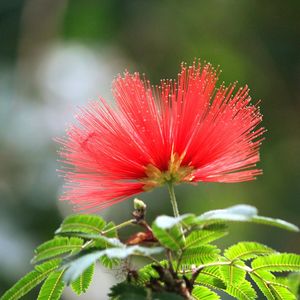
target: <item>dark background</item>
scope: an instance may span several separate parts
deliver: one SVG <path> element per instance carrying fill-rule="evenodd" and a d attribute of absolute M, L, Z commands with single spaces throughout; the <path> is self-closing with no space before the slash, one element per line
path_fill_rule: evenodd
<path fill-rule="evenodd" d="M 199 184 L 197 188 L 190 186 L 181 186 L 177 188 L 180 212 L 192 212 L 199 214 L 208 209 L 220 208 L 240 203 L 247 203 L 257 206 L 262 214 L 285 219 L 300 225 L 299 217 L 300 175 L 299 101 L 300 65 L 299 55 L 300 45 L 300 1 L 213 0 L 209 1 L 135 1 L 113 0 L 108 1 L 52 0 L 0 0 L 0 295 L 31 267 L 29 262 L 35 246 L 50 238 L 64 216 L 71 213 L 71 206 L 57 200 L 61 190 L 62 182 L 55 172 L 58 167 L 56 152 L 58 148 L 52 138 L 62 135 L 76 107 L 100 96 L 110 99 L 111 82 L 115 75 L 126 68 L 132 71 L 145 72 L 153 83 L 158 83 L 160 78 L 176 78 L 180 61 L 192 62 L 195 56 L 210 62 L 215 66 L 220 65 L 223 72 L 220 79 L 227 83 L 238 80 L 241 85 L 249 84 L 254 101 L 262 99 L 261 109 L 264 115 L 264 125 L 268 130 L 261 152 L 261 167 L 265 172 L 257 181 L 237 184 Z M 221 243 L 224 247 L 238 240 L 256 240 L 282 251 L 299 252 L 300 235 L 275 229 L 254 225 L 231 225 L 232 234 Z M 171 208 L 165 188 L 140 196 L 149 205 L 149 221 L 160 213 L 171 214 Z M 102 286 L 94 287 L 85 299 L 104 299 L 107 288 L 113 281 L 115 276 L 101 269 L 97 274 Z M 104 211 L 99 214 L 118 222 L 129 219 L 132 201 L 127 201 Z M 68 290 L 63 299 L 75 299 Z M 36 298 L 32 294 L 25 299 Z"/>

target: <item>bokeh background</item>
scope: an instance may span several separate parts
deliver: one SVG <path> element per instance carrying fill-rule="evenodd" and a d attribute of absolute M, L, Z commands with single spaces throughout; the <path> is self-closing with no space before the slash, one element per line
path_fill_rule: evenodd
<path fill-rule="evenodd" d="M 220 208 L 240 203 L 247 203 L 257 206 L 262 214 L 286 219 L 299 225 L 300 167 L 300 118 L 300 58 L 300 1 L 258 1 L 248 0 L 177 1 L 115 0 L 101 1 L 59 0 L 0 0 L 0 295 L 20 277 L 31 269 L 30 261 L 34 247 L 50 238 L 64 216 L 71 213 L 71 206 L 57 200 L 62 188 L 62 181 L 55 172 L 58 167 L 56 152 L 58 148 L 52 137 L 62 136 L 77 106 L 100 96 L 111 99 L 111 82 L 115 75 L 125 69 L 146 73 L 153 83 L 158 83 L 160 78 L 176 78 L 181 61 L 192 62 L 195 56 L 222 67 L 221 79 L 227 83 L 238 80 L 241 85 L 249 84 L 254 101 L 262 99 L 261 105 L 264 116 L 264 125 L 268 130 L 262 149 L 260 167 L 264 168 L 264 175 L 253 182 L 237 184 L 200 184 L 196 187 L 190 186 L 181 186 L 177 188 L 180 212 L 200 213 L 206 210 Z M 231 225 L 232 234 L 220 243 L 224 247 L 240 239 L 247 240 L 255 239 L 283 251 L 299 252 L 300 236 L 289 232 L 253 225 Z M 149 206 L 149 217 L 150 222 L 158 213 L 172 214 L 167 191 L 163 188 L 141 196 Z M 88 294 L 79 299 L 104 299 L 109 286 L 116 280 L 119 270 L 113 272 L 98 269 L 94 286 Z M 99 213 L 104 217 L 120 222 L 129 218 L 132 204 L 130 200 Z M 77 299 L 68 288 L 64 294 L 64 299 Z M 25 299 L 36 299 L 34 292 Z"/>

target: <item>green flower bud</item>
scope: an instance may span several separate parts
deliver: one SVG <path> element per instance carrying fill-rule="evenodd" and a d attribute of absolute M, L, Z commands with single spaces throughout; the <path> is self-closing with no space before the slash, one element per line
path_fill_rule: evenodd
<path fill-rule="evenodd" d="M 134 209 L 137 210 L 145 210 L 147 206 L 143 201 L 136 198 L 134 200 Z"/>

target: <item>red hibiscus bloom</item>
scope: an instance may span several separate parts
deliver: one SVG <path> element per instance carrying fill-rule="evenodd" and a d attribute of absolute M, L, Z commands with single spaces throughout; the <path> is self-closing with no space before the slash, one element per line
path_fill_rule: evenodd
<path fill-rule="evenodd" d="M 259 149 L 264 131 L 263 127 L 257 128 L 262 119 L 257 105 L 251 105 L 248 86 L 235 91 L 235 84 L 226 87 L 222 84 L 218 89 L 215 88 L 219 73 L 209 64 L 194 63 L 190 68 L 183 64 L 177 81 L 163 80 L 160 86 L 153 88 L 147 80 L 141 79 L 138 73 L 131 74 L 127 72 L 113 82 L 113 92 L 116 104 L 113 108 L 104 100 L 91 102 L 76 115 L 77 122 L 67 130 L 67 136 L 59 141 L 63 146 L 61 153 L 63 161 L 69 166 L 64 172 L 67 189 L 61 199 L 71 201 L 77 208 L 88 210 L 101 209 L 168 182 L 239 182 L 252 180 L 262 172 L 255 166 L 259 159 Z"/>

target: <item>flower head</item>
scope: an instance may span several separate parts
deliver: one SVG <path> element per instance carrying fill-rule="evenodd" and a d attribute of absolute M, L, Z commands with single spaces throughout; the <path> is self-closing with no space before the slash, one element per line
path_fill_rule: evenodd
<path fill-rule="evenodd" d="M 88 210 L 101 209 L 168 182 L 178 183 L 183 182 L 239 182 L 252 180 L 262 172 L 255 166 L 259 159 L 259 149 L 264 129 L 258 126 L 262 119 L 258 106 L 250 104 L 249 88 L 246 86 L 235 91 L 236 83 L 227 87 L 223 84 L 217 88 L 218 72 L 209 64 L 195 63 L 191 66 L 182 65 L 177 81 L 162 80 L 160 86 L 153 87 L 148 80 L 142 79 L 138 73 L 131 74 L 126 72 L 123 77 L 119 75 L 113 83 L 113 93 L 116 104 L 113 108 L 103 99 L 89 103 L 76 116 L 77 122 L 68 128 L 66 137 L 59 140 L 63 147 L 61 154 L 63 161 L 69 166 L 64 172 L 67 189 L 61 199 L 71 201 L 77 208 Z"/>

